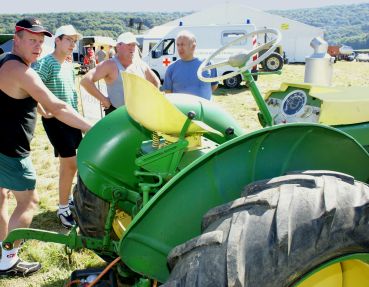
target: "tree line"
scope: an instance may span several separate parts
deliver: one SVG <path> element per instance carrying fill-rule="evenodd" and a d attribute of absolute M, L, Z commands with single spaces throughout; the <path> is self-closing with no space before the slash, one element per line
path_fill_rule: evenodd
<path fill-rule="evenodd" d="M 164 12 L 152 13 L 146 13 L 134 12 L 130 13 L 122 12 L 89 12 L 81 13 L 65 12 L 67 13 L 62 13 L 18 14 L 6 14 L 0 15 L 0 34 L 14 33 L 14 29 L 15 23 L 24 17 L 31 16 L 39 18 L 43 24 L 50 32 L 54 33 L 56 29 L 62 25 L 71 24 L 82 34 L 85 36 L 97 35 L 102 36 L 107 36 L 115 38 L 120 34 L 124 32 L 130 31 L 136 34 L 139 34 L 151 28 L 184 16 L 190 13 L 177 12 L 169 13 Z"/>
<path fill-rule="evenodd" d="M 77 30 L 86 36 L 91 35 L 109 36 L 115 38 L 122 32 L 131 31 L 137 35 L 153 27 L 180 18 L 192 12 L 132 12 L 128 13 L 124 12 L 93 12 L 75 13 L 69 12 L 67 13 L 43 13 L 30 15 L 40 18 L 44 25 L 53 33 L 60 25 L 70 24 L 74 25 Z M 325 38 L 331 45 L 342 44 L 351 46 L 355 49 L 365 48 L 369 48 L 369 3 L 361 4 L 327 6 L 322 8 L 297 9 L 293 10 L 276 10 L 268 12 L 275 14 L 310 25 L 322 28 L 325 32 Z M 12 14 L 4 14 L 0 16 L 0 33 L 14 33 L 14 24 L 21 18 L 28 15 Z"/>
<path fill-rule="evenodd" d="M 281 16 L 307 24 L 321 28 L 325 31 L 325 39 L 332 45 L 344 44 L 351 46 L 355 49 L 369 48 L 369 3 L 362 3 L 364 4 L 341 5 L 337 5 L 320 8 L 272 11 L 270 12 Z"/>

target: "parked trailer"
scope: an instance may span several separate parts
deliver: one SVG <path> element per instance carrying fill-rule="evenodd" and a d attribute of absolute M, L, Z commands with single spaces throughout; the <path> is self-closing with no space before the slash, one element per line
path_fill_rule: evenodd
<path fill-rule="evenodd" d="M 99 47 L 103 46 L 105 51 L 108 52 L 110 48 L 110 46 L 115 46 L 115 42 L 113 38 L 109 37 L 101 36 L 86 36 L 79 40 L 73 52 L 73 61 L 83 64 L 83 59 L 86 54 L 86 47 L 87 49 L 91 44 L 96 52 L 101 48 Z"/>

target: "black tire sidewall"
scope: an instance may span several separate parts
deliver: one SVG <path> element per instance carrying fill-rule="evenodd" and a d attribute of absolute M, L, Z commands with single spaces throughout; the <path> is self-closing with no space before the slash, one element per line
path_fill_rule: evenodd
<path fill-rule="evenodd" d="M 179 286 L 261 286 L 265 287 L 284 286 L 291 286 L 304 275 L 326 262 L 341 256 L 362 252 L 369 253 L 369 230 L 367 226 L 369 219 L 369 186 L 356 181 L 350 176 L 327 171 L 319 171 L 319 173 L 302 174 L 298 173 L 276 178 L 270 181 L 262 181 L 253 185 L 251 195 L 212 209 L 203 218 L 203 231 L 202 235 L 174 248 L 168 256 L 168 262 L 172 272 L 166 286 L 171 286 L 180 282 Z M 256 186 L 261 186 L 260 191 Z"/>

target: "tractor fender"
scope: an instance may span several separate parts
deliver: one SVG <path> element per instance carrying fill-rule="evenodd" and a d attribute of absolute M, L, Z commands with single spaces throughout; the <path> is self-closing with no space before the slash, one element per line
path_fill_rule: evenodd
<path fill-rule="evenodd" d="M 294 171 L 303 170 L 330 170 L 348 174 L 363 182 L 369 182 L 369 155 L 360 144 L 348 135 L 331 127 L 315 124 L 294 123 L 269 127 L 231 140 L 219 146 L 214 150 L 199 158 L 186 167 L 165 184 L 141 211 L 134 218 L 120 242 L 118 252 L 125 264 L 134 271 L 163 282 L 167 280 L 169 273 L 167 265 L 167 256 L 172 248 L 182 243 L 201 234 L 201 221 L 204 214 L 212 208 L 238 198 L 245 186 L 255 181 L 278 176 Z"/>

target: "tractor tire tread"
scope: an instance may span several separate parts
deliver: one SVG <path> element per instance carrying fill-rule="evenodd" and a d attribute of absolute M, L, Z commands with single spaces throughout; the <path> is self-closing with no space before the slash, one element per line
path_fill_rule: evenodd
<path fill-rule="evenodd" d="M 342 175 L 323 171 L 316 174 L 292 174 L 293 181 L 286 181 L 286 176 L 274 179 L 279 185 L 272 187 L 265 183 L 266 189 L 247 197 L 240 198 L 209 211 L 204 217 L 205 221 L 203 235 L 217 231 L 222 232 L 222 242 L 208 245 L 192 244 L 176 247 L 168 257 L 172 271 L 168 281 L 164 286 L 290 286 L 305 274 L 328 260 L 348 254 L 363 252 L 369 252 L 369 230 L 367 226 L 369 219 L 369 186 L 358 181 L 350 182 L 342 180 Z M 294 182 L 301 175 L 301 185 Z M 308 184 L 304 186 L 308 177 Z"/>

